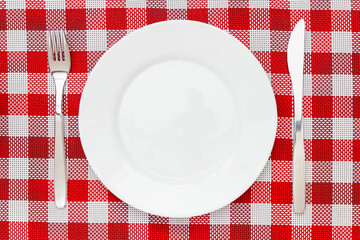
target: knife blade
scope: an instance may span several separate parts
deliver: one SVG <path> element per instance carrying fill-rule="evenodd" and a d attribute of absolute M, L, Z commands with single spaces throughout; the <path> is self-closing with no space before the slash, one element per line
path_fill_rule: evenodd
<path fill-rule="evenodd" d="M 296 25 L 290 37 L 287 54 L 287 59 L 289 71 L 292 83 L 294 99 L 294 106 L 295 128 L 293 152 L 293 200 L 295 213 L 302 214 L 305 210 L 305 162 L 304 145 L 302 123 L 302 109 L 303 87 L 304 52 L 305 22 L 303 18 Z"/>

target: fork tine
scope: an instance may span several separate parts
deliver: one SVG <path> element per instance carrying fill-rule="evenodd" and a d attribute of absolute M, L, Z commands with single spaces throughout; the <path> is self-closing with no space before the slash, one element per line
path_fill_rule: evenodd
<path fill-rule="evenodd" d="M 59 48 L 59 60 L 61 61 L 65 60 L 63 58 L 63 43 L 61 33 L 58 29 L 57 34 L 57 36 Z"/>
<path fill-rule="evenodd" d="M 62 39 L 64 50 L 64 56 L 66 61 L 70 61 L 70 52 L 69 47 L 66 36 L 66 31 L 62 31 Z"/>
<path fill-rule="evenodd" d="M 58 35 L 58 31 L 54 31 L 54 36 L 56 47 L 56 60 L 59 61 L 60 61 L 61 45 L 60 40 Z"/>
<path fill-rule="evenodd" d="M 53 47 L 51 36 L 51 32 L 49 31 L 47 31 L 47 47 L 48 57 L 48 61 L 52 61 L 54 60 Z"/>

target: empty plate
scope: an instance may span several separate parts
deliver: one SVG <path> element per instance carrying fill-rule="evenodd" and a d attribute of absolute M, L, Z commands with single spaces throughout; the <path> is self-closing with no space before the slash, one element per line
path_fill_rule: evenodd
<path fill-rule="evenodd" d="M 224 31 L 206 24 L 190 21 L 168 21 L 150 25 L 135 31 L 122 39 L 106 52 L 93 69 L 86 84 L 81 100 L 79 117 L 80 137 L 87 158 L 96 175 L 113 194 L 134 207 L 149 213 L 169 217 L 188 217 L 207 213 L 227 205 L 246 191 L 258 177 L 266 163 L 271 151 L 275 137 L 277 124 L 277 114 L 275 100 L 269 79 L 261 65 L 248 49 L 239 41 Z"/>

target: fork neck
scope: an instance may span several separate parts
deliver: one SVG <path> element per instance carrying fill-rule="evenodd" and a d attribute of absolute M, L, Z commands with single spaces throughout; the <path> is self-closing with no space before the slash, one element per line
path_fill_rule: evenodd
<path fill-rule="evenodd" d="M 62 115 L 62 102 L 63 90 L 65 83 L 68 74 L 65 72 L 53 72 L 52 75 L 55 81 L 56 95 L 56 104 L 55 111 L 57 115 Z"/>

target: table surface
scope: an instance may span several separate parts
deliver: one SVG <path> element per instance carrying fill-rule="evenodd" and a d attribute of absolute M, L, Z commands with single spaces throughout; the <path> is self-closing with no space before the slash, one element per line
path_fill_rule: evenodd
<path fill-rule="evenodd" d="M 122 0 L 110 1 L 70 0 L 44 1 L 7 0 L 0 3 L 0 239 L 158 239 L 360 239 L 360 0 L 295 1 L 271 0 L 207 0 Z M 204 22 L 223 29 L 247 46 L 259 60 L 267 73 L 275 94 L 278 110 L 278 129 L 274 148 L 265 168 L 257 180 L 247 192 L 231 204 L 217 211 L 198 217 L 180 219 L 164 218 L 142 212 L 128 205 L 114 196 L 102 185 L 89 166 L 81 146 L 78 129 L 78 110 L 81 94 L 89 73 L 103 53 L 124 36 L 141 27 L 155 22 L 176 19 L 186 19 Z M 72 67 L 64 94 L 65 133 L 68 162 L 68 208 L 56 209 L 54 203 L 54 183 L 53 178 L 55 89 L 48 70 L 46 47 L 46 33 L 47 29 L 66 29 L 71 51 Z M 292 142 L 293 117 L 292 92 L 286 57 L 287 45 L 292 29 L 302 17 L 306 22 L 306 29 L 303 112 L 306 161 L 306 212 L 302 215 L 295 215 L 292 209 Z"/>

